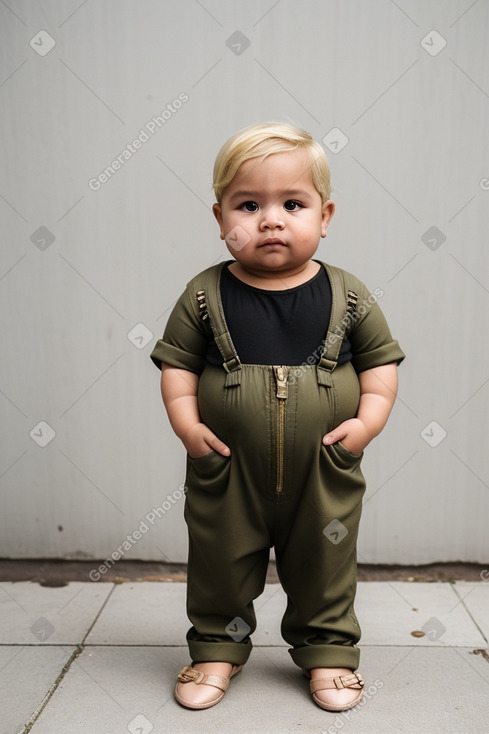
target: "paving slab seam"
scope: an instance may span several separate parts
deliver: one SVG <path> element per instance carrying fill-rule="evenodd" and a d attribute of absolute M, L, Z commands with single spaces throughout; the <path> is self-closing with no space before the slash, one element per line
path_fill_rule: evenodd
<path fill-rule="evenodd" d="M 465 597 L 461 597 L 454 585 L 454 591 L 459 599 L 467 614 L 470 618 L 477 629 L 486 643 L 487 645 L 488 640 L 483 631 L 469 609 L 465 603 L 465 599 L 471 592 L 468 593 Z M 487 654 L 483 658 L 489 662 Z"/>
<path fill-rule="evenodd" d="M 442 649 L 463 649 L 472 650 L 473 648 L 464 644 L 453 644 L 441 643 L 437 644 L 432 642 L 428 644 L 421 643 L 412 644 L 399 642 L 385 643 L 376 642 L 368 643 L 359 642 L 359 647 L 364 649 L 369 648 L 396 648 L 429 649 L 433 648 Z"/>
<path fill-rule="evenodd" d="M 471 649 L 467 649 L 468 655 L 475 655 L 482 654 L 483 659 L 489 662 L 486 650 Z M 486 679 L 475 667 L 468 659 L 467 661 L 469 665 L 479 676 L 483 681 L 487 683 Z M 451 648 L 463 659 L 459 651 L 459 648 Z"/>
<path fill-rule="evenodd" d="M 4 647 L 8 648 L 12 647 L 27 648 L 58 648 L 63 647 L 78 646 L 77 643 L 52 643 L 44 642 L 40 645 L 35 643 L 19 642 L 0 642 L 0 648 Z"/>
<path fill-rule="evenodd" d="M 106 606 L 114 591 L 116 587 L 116 584 L 113 584 L 111 590 L 105 599 L 94 618 L 92 623 L 86 633 L 81 643 L 81 648 L 84 649 L 86 640 L 99 618 Z"/>
<path fill-rule="evenodd" d="M 47 706 L 52 697 L 66 675 L 74 661 L 82 654 L 85 648 L 85 641 L 96 623 L 112 594 L 115 588 L 115 584 L 103 602 L 79 645 L 76 645 L 76 648 L 68 660 L 64 665 L 60 673 L 51 687 L 46 694 L 38 708 L 35 711 L 21 734 L 28 734 Z M 53 645 L 53 647 L 64 647 L 61 645 Z"/>
<path fill-rule="evenodd" d="M 63 667 L 52 687 L 49 689 L 41 703 L 34 712 L 21 734 L 27 734 L 29 733 L 41 714 L 44 710 L 63 679 L 70 668 L 73 662 L 81 653 L 81 647 L 77 646 L 73 653 Z"/>

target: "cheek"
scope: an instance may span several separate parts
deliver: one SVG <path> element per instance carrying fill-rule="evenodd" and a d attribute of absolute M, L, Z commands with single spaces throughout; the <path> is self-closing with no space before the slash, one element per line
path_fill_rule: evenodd
<path fill-rule="evenodd" d="M 239 220 L 239 216 L 240 212 L 230 211 L 232 212 L 227 212 L 223 214 L 222 221 L 222 225 L 225 231 L 229 231 Z"/>
<path fill-rule="evenodd" d="M 224 212 L 222 218 L 221 223 L 221 227 L 220 227 L 222 235 L 226 235 L 236 224 L 236 217 L 234 216 L 234 212 Z"/>

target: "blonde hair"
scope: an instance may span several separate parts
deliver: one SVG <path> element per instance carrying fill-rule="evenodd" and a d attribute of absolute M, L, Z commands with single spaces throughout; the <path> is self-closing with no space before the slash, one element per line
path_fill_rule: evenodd
<path fill-rule="evenodd" d="M 217 203 L 221 204 L 222 195 L 227 186 L 232 182 L 239 168 L 245 161 L 259 157 L 263 159 L 271 154 L 295 150 L 304 150 L 309 157 L 311 174 L 314 186 L 320 195 L 323 203 L 329 199 L 331 191 L 329 165 L 323 149 L 319 143 L 315 141 L 309 133 L 299 127 L 285 123 L 265 122 L 244 128 L 227 140 L 219 151 L 215 161 L 213 175 L 213 187 Z"/>

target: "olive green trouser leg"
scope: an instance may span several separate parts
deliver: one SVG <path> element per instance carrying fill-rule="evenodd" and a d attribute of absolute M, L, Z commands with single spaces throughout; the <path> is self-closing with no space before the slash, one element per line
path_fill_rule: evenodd
<path fill-rule="evenodd" d="M 252 647 L 250 636 L 257 626 L 252 602 L 263 592 L 269 558 L 270 538 L 265 515 L 258 499 L 244 490 L 246 478 L 242 476 L 238 479 L 239 463 L 235 455 L 232 461 L 214 452 L 199 459 L 188 461 L 185 515 L 189 533 L 189 546 L 187 600 L 187 614 L 193 626 L 186 635 L 192 662 L 219 661 L 239 665 L 247 663 Z"/>
<path fill-rule="evenodd" d="M 279 528 L 284 527 L 284 532 L 279 532 L 276 541 L 277 570 L 289 600 L 282 622 L 282 636 L 292 647 L 289 651 L 293 660 L 298 666 L 308 669 L 315 667 L 344 667 L 357 670 L 359 662 L 359 651 L 356 644 L 360 638 L 360 628 L 354 612 L 354 603 L 357 576 L 356 545 L 364 487 L 364 480 L 360 468 L 360 457 L 354 458 L 343 446 L 321 447 L 318 463 L 311 461 L 311 468 L 302 490 L 300 501 L 281 505 L 282 515 L 279 519 Z"/>

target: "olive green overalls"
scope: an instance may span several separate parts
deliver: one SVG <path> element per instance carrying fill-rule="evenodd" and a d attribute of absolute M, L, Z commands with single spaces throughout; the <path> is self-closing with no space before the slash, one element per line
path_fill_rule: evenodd
<path fill-rule="evenodd" d="M 282 636 L 292 647 L 289 652 L 299 667 L 358 667 L 360 630 L 353 606 L 356 588 L 356 543 L 365 483 L 360 467 L 362 455 L 354 455 L 340 443 L 325 447 L 322 443 L 323 436 L 343 421 L 356 415 L 360 394 L 358 378 L 351 362 L 336 366 L 341 344 L 355 308 L 356 294 L 347 287 L 345 271 L 325 265 L 332 288 L 332 311 L 323 353 L 318 364 L 267 366 L 241 363 L 227 329 L 219 289 L 219 269 L 209 269 L 189 283 L 198 311 L 210 326 L 223 360 L 223 367 L 206 365 L 199 379 L 198 397 L 201 420 L 232 449 L 230 458 L 213 451 L 197 459 L 187 458 L 185 517 L 189 533 L 187 611 L 193 625 L 187 636 L 192 661 L 226 661 L 237 665 L 246 663 L 252 648 L 250 637 L 256 626 L 253 602 L 263 591 L 271 546 L 275 548 L 277 572 L 289 600 L 281 625 Z"/>

